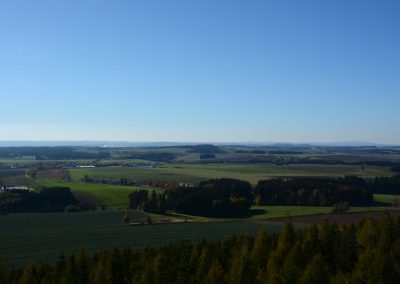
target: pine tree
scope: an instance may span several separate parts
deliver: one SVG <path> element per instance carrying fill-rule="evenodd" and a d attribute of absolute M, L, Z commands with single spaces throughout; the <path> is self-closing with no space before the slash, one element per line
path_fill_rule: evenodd
<path fill-rule="evenodd" d="M 274 242 L 274 238 L 271 236 L 269 234 L 266 230 L 262 230 L 257 233 L 257 234 L 254 239 L 254 244 L 251 253 L 251 258 L 253 261 L 254 265 L 257 270 L 265 270 L 266 268 L 266 264 L 273 248 Z"/>
<path fill-rule="evenodd" d="M 372 246 L 372 247 L 376 247 L 378 240 L 379 237 L 378 230 L 377 226 L 372 218 L 368 218 L 364 219 L 360 226 L 360 227 L 357 232 L 357 242 L 362 248 L 366 248 Z"/>
<path fill-rule="evenodd" d="M 229 267 L 229 280 L 228 282 L 233 284 L 236 283 L 238 284 L 253 283 L 255 279 L 254 278 L 255 276 L 252 270 L 248 248 L 245 243 L 244 245 L 239 245 L 235 248 L 236 250 L 233 255 Z"/>
<path fill-rule="evenodd" d="M 328 283 L 328 281 L 330 277 L 328 269 L 327 270 L 328 265 L 329 264 L 325 263 L 321 255 L 316 255 L 312 260 L 307 266 L 298 282 L 301 284 L 315 284 Z"/>
<path fill-rule="evenodd" d="M 92 270 L 91 277 L 90 275 L 91 280 L 90 283 L 97 284 L 108 283 L 112 283 L 111 280 L 104 257 L 101 257 L 101 258 L 96 264 Z"/>
<path fill-rule="evenodd" d="M 196 277 L 198 283 L 201 283 L 205 276 L 209 270 L 209 266 L 211 265 L 212 261 L 212 257 L 210 251 L 209 246 L 205 246 L 202 250 L 199 257 L 198 266 L 197 270 Z"/>
<path fill-rule="evenodd" d="M 287 256 L 283 265 L 281 273 L 282 275 L 283 283 L 295 283 L 301 274 L 303 269 L 304 258 L 302 252 L 300 242 L 299 242 L 295 245 L 294 245 L 290 252 Z"/>
<path fill-rule="evenodd" d="M 225 277 L 226 273 L 223 268 L 219 261 L 217 259 L 213 261 L 209 270 L 205 276 L 204 279 L 204 283 L 211 284 L 219 284 L 226 283 Z"/>
<path fill-rule="evenodd" d="M 296 236 L 295 234 L 295 230 L 291 222 L 290 218 L 287 218 L 280 232 L 278 240 L 277 250 L 280 251 L 285 252 L 289 252 L 295 241 Z"/>
<path fill-rule="evenodd" d="M 47 268 L 46 265 L 41 262 L 37 262 L 33 261 L 33 262 L 29 263 L 24 270 L 20 280 L 19 283 L 22 284 L 40 284 L 42 280 L 47 272 Z"/>
<path fill-rule="evenodd" d="M 78 281 L 78 283 L 87 283 L 89 280 L 90 270 L 91 264 L 90 259 L 86 252 L 84 248 L 81 248 L 76 258 L 76 273 L 75 271 Z"/>
<path fill-rule="evenodd" d="M 315 224 L 305 230 L 304 235 L 302 247 L 304 258 L 304 262 L 308 263 L 316 254 L 320 253 L 320 242 L 318 234 L 318 229 L 316 225 Z"/>
<path fill-rule="evenodd" d="M 351 225 L 350 227 L 344 227 L 340 235 L 340 239 L 336 246 L 338 246 L 336 260 L 337 258 L 337 269 L 343 272 L 350 272 L 352 271 L 357 260 L 359 248 L 356 238 L 357 231 L 355 225 Z"/>
<path fill-rule="evenodd" d="M 379 283 L 380 276 L 380 266 L 379 264 L 381 256 L 379 251 L 375 248 L 371 247 L 367 247 L 359 256 L 358 260 L 352 273 L 352 279 L 354 283 Z"/>

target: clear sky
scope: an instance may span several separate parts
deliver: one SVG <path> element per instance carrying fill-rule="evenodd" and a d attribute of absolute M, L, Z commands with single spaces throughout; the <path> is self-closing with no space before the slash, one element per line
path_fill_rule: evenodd
<path fill-rule="evenodd" d="M 311 142 L 362 141 L 400 144 L 400 1 L 376 0 L 270 0 L 158 0 L 46 0 L 0 0 L 0 140 L 90 140 L 232 142 L 254 141 Z"/>

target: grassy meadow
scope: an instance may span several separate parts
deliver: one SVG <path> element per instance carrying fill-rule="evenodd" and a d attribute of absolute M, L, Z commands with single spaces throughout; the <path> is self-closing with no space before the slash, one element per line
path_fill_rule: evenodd
<path fill-rule="evenodd" d="M 400 195 L 396 195 L 382 194 L 374 194 L 374 199 L 378 202 L 390 204 L 392 204 L 392 202 L 396 200 L 400 200 Z"/>
<path fill-rule="evenodd" d="M 262 164 L 253 165 L 245 164 L 167 164 L 152 168 L 136 168 L 114 167 L 98 168 L 70 169 L 71 178 L 75 181 L 80 181 L 84 175 L 88 175 L 94 178 L 108 178 L 117 180 L 122 177 L 134 180 L 160 180 L 195 183 L 212 178 L 220 178 L 224 177 L 244 180 L 249 182 L 254 185 L 260 180 L 278 177 L 290 177 L 297 176 L 302 177 L 306 176 L 333 177 L 342 177 L 348 175 L 354 175 L 367 177 L 384 176 L 389 176 L 393 174 L 387 167 L 367 166 L 363 172 L 360 166 L 344 165 L 288 165 L 282 166 Z"/>
<path fill-rule="evenodd" d="M 251 206 L 251 217 L 249 218 L 256 220 L 260 219 L 279 218 L 288 216 L 292 217 L 299 216 L 329 214 L 333 211 L 331 206 L 326 207 L 310 206 Z M 376 211 L 383 211 L 388 210 L 389 207 L 381 206 L 377 206 L 375 207 L 351 207 L 349 213 L 361 212 Z"/>
<path fill-rule="evenodd" d="M 144 189 L 141 187 L 127 186 L 123 186 L 103 184 L 89 183 L 69 181 L 41 180 L 36 181 L 41 185 L 48 186 L 62 186 L 69 187 L 73 193 L 76 197 L 82 200 L 86 199 L 97 205 L 101 205 L 104 204 L 115 209 L 125 209 L 127 206 L 128 198 L 129 194 L 138 189 Z M 146 188 L 146 189 L 159 191 L 159 189 Z"/>

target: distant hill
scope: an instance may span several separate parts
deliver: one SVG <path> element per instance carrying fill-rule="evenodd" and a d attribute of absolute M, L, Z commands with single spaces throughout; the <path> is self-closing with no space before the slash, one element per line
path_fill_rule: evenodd
<path fill-rule="evenodd" d="M 380 147 L 391 146 L 400 146 L 400 145 L 390 144 L 390 145 L 368 142 L 357 141 L 355 142 L 334 142 L 330 143 L 328 142 L 324 143 L 318 142 L 302 143 L 254 142 L 248 141 L 250 142 L 167 142 L 169 141 L 152 142 L 116 141 L 87 140 L 77 141 L 47 141 L 11 140 L 9 141 L 0 141 L 0 147 L 44 147 L 48 146 L 52 147 L 63 146 L 73 146 L 96 147 L 163 147 L 184 146 L 205 145 L 230 146 L 240 146 L 260 147 L 264 146 L 277 147 L 284 147 L 288 148 L 295 147 L 330 146 L 337 147 L 349 147 L 372 146 Z"/>

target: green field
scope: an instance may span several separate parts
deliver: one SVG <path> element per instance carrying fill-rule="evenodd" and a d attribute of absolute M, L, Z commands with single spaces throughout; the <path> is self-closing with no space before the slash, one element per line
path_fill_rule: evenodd
<path fill-rule="evenodd" d="M 158 168 L 137 168 L 115 167 L 104 167 L 102 168 L 96 168 L 74 169 L 70 170 L 71 178 L 75 181 L 79 181 L 85 176 L 83 175 L 88 175 L 93 178 L 107 178 L 115 180 L 119 180 L 121 178 L 129 178 L 133 180 L 143 181 L 146 180 L 152 180 L 173 181 L 182 182 L 197 183 L 206 179 L 204 177 L 198 176 L 191 174 L 189 175 L 177 173 L 157 167 Z"/>
<path fill-rule="evenodd" d="M 100 199 L 105 200 L 108 205 L 119 207 L 123 206 L 126 202 L 128 194 L 135 189 L 131 187 L 126 187 L 95 184 L 89 184 L 80 182 L 83 176 L 87 175 L 93 178 L 107 178 L 115 180 L 122 178 L 130 178 L 134 180 L 144 181 L 149 179 L 154 180 L 160 180 L 197 183 L 203 180 L 214 178 L 228 177 L 250 181 L 254 185 L 261 179 L 266 179 L 278 176 L 344 176 L 348 174 L 370 176 L 377 176 L 390 175 L 390 171 L 386 168 L 382 167 L 367 167 L 364 172 L 357 166 L 307 165 L 276 166 L 270 165 L 240 165 L 236 164 L 232 165 L 218 164 L 207 165 L 193 164 L 186 164 L 174 165 L 170 164 L 159 167 L 146 169 L 142 168 L 109 167 L 101 168 L 71 169 L 70 173 L 74 182 L 64 182 L 63 184 L 70 187 L 75 193 L 80 192 L 93 195 Z"/>
<path fill-rule="evenodd" d="M 77 198 L 82 197 L 83 199 L 87 198 L 91 199 L 90 201 L 98 205 L 105 204 L 116 209 L 125 209 L 127 206 L 128 198 L 129 194 L 134 191 L 139 189 L 139 187 L 127 186 L 121 186 L 102 184 L 89 183 L 77 182 L 57 181 L 51 180 L 37 180 L 38 183 L 45 186 L 62 186 L 69 187 L 74 194 Z M 154 189 L 148 188 L 149 191 Z M 153 190 L 159 191 L 159 189 L 155 189 Z"/>
<path fill-rule="evenodd" d="M 256 220 L 261 219 L 276 218 L 290 216 L 292 217 L 297 216 L 301 216 L 321 214 L 328 214 L 332 212 L 332 207 L 302 206 L 252 206 L 251 209 L 252 215 L 251 219 L 255 219 Z M 392 208 L 386 207 L 381 206 L 379 207 L 351 207 L 350 212 L 382 211 L 388 210 Z"/>
<path fill-rule="evenodd" d="M 400 195 L 396 195 L 380 194 L 374 194 L 374 199 L 379 202 L 390 204 L 392 204 L 393 201 L 397 199 L 398 200 L 400 200 Z"/>
<path fill-rule="evenodd" d="M 259 164 L 260 165 L 226 164 L 167 164 L 153 168 L 135 168 L 115 167 L 99 168 L 75 169 L 69 170 L 74 181 L 80 181 L 84 175 L 88 175 L 94 178 L 109 178 L 117 180 L 122 177 L 140 181 L 147 180 L 159 180 L 183 182 L 195 183 L 212 178 L 221 178 L 223 177 L 234 178 L 248 181 L 254 185 L 260 180 L 276 177 L 297 176 L 342 177 L 348 175 L 353 175 L 369 177 L 380 176 L 389 176 L 393 174 L 387 167 L 380 167 L 376 166 L 366 167 L 364 172 L 360 166 L 342 165 L 287 165 L 283 166 Z"/>
<path fill-rule="evenodd" d="M 125 211 L 95 211 L 97 212 L 40 214 L 14 214 L 6 216 L 0 216 L 0 258 L 10 264 L 21 265 L 33 258 L 52 261 L 57 259 L 63 251 L 66 256 L 76 251 L 81 247 L 85 247 L 91 253 L 113 247 L 139 249 L 147 245 L 158 246 L 184 239 L 191 240 L 203 238 L 210 240 L 219 239 L 229 235 L 246 234 L 254 234 L 261 229 L 267 229 L 271 231 L 277 231 L 280 225 L 259 221 L 251 221 L 247 220 L 209 223 L 184 223 L 149 225 L 123 225 L 121 220 Z M 142 222 L 146 215 L 135 211 L 130 211 L 129 214 L 132 221 Z"/>
<path fill-rule="evenodd" d="M 226 219 L 222 222 L 215 219 L 188 216 L 189 223 L 178 223 L 151 225 L 122 225 L 122 216 L 128 212 L 131 222 L 144 222 L 148 215 L 138 211 L 100 211 L 76 213 L 14 214 L 6 216 L 0 216 L 0 258 L 10 264 L 20 265 L 33 258 L 54 261 L 62 252 L 66 255 L 76 251 L 81 247 L 85 247 L 91 253 L 113 247 L 139 249 L 147 245 L 158 246 L 183 239 L 192 240 L 202 238 L 213 240 L 219 239 L 229 235 L 246 234 L 254 234 L 261 229 L 266 229 L 274 232 L 279 230 L 280 224 L 263 221 L 262 219 L 320 214 L 327 214 L 331 212 L 331 207 L 289 206 L 253 206 L 251 210 L 253 215 L 250 219 L 234 220 Z M 350 212 L 385 210 L 389 207 L 353 207 Z M 199 223 L 193 223 L 189 220 L 202 221 Z"/>
<path fill-rule="evenodd" d="M 147 188 L 143 187 L 125 186 L 109 185 L 105 184 L 89 183 L 79 182 L 77 176 L 75 176 L 75 181 L 60 181 L 40 179 L 34 179 L 26 177 L 15 177 L 7 178 L 7 180 L 12 179 L 16 179 L 14 184 L 29 185 L 60 186 L 64 186 L 69 187 L 77 198 L 84 201 L 89 201 L 96 205 L 100 205 L 104 204 L 114 209 L 125 209 L 127 205 L 128 195 L 135 190 L 140 189 L 156 190 L 158 193 L 162 189 Z M 90 173 L 97 175 L 108 174 L 110 178 L 116 178 L 127 173 L 132 169 L 120 168 L 113 168 L 109 172 L 110 168 L 93 168 L 95 169 L 81 170 L 73 170 L 74 174 Z M 375 194 L 374 199 L 378 202 L 389 204 L 396 198 L 400 198 L 400 196 Z M 314 213 L 311 209 L 310 214 Z M 299 208 L 298 206 L 294 206 L 294 208 Z M 322 207 L 314 207 L 318 209 Z"/>

